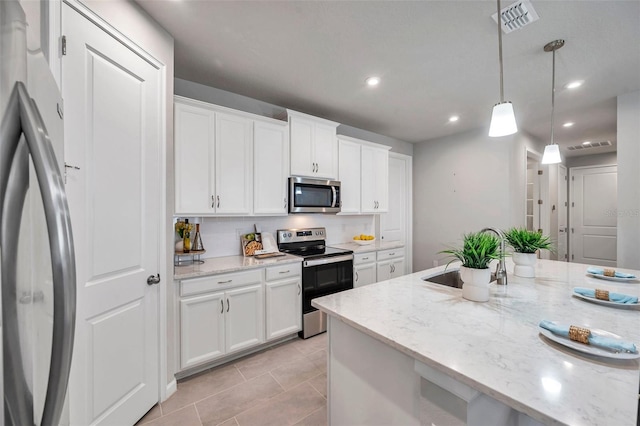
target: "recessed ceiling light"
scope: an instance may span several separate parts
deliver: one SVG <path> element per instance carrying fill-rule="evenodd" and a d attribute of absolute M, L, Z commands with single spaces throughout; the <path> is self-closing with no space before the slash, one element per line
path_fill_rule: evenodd
<path fill-rule="evenodd" d="M 580 87 L 583 83 L 583 81 L 575 81 L 568 83 L 565 87 L 565 88 L 570 89 L 574 89 Z"/>
<path fill-rule="evenodd" d="M 584 145 L 590 145 L 591 143 L 591 141 L 585 141 L 581 144 Z"/>
<path fill-rule="evenodd" d="M 366 79 L 366 84 L 369 86 L 377 86 L 380 82 L 380 78 L 378 77 L 373 76 Z"/>
<path fill-rule="evenodd" d="M 576 123 L 572 122 L 567 122 L 563 124 L 563 127 L 570 127 L 574 125 Z"/>
<path fill-rule="evenodd" d="M 460 117 L 456 115 L 454 115 L 449 118 L 449 122 L 454 122 L 458 121 Z"/>

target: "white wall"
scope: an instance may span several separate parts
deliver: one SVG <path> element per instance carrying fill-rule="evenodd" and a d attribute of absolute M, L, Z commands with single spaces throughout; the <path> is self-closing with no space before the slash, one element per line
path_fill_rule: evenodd
<path fill-rule="evenodd" d="M 526 148 L 541 152 L 542 144 L 523 133 L 500 138 L 489 138 L 485 128 L 445 137 L 414 145 L 413 187 L 414 191 L 413 234 L 414 271 L 432 267 L 434 259 L 442 261 L 442 255 L 438 255 L 438 251 L 446 249 L 448 245 L 459 245 L 463 233 L 476 232 L 485 227 L 505 228 L 524 225 L 526 168 Z"/>
<path fill-rule="evenodd" d="M 640 91 L 618 96 L 617 111 L 617 137 L 618 153 L 617 157 L 618 169 L 618 217 L 617 240 L 617 266 L 625 268 L 640 269 Z"/>

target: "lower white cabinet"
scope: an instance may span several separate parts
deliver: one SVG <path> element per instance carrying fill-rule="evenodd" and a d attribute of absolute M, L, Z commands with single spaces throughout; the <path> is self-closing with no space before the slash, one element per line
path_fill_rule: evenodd
<path fill-rule="evenodd" d="M 224 300 L 224 292 L 208 294 L 180 300 L 181 349 L 180 360 L 181 368 L 189 367 L 222 356 L 225 352 Z"/>
<path fill-rule="evenodd" d="M 376 261 L 376 252 L 370 252 L 366 253 L 358 253 L 354 254 L 354 275 L 353 279 L 355 288 L 363 286 L 377 282 Z"/>
<path fill-rule="evenodd" d="M 405 255 L 404 248 L 382 250 L 377 252 L 377 281 L 383 281 L 405 275 Z"/>
<path fill-rule="evenodd" d="M 266 268 L 266 283 L 265 287 L 266 295 L 266 340 L 271 340 L 294 333 L 302 329 L 301 264 L 290 264 L 281 266 Z"/>
<path fill-rule="evenodd" d="M 226 301 L 225 318 L 225 344 L 226 354 L 251 347 L 264 342 L 264 307 L 263 290 L 262 285 L 254 285 L 225 292 Z"/>

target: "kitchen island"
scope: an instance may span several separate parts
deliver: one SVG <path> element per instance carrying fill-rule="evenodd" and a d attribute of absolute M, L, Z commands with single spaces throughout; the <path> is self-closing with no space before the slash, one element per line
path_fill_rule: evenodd
<path fill-rule="evenodd" d="M 585 275 L 588 265 L 542 260 L 537 261 L 535 278 L 520 278 L 513 275 L 513 264 L 508 259 L 509 285 L 501 286 L 491 283 L 491 299 L 485 303 L 470 302 L 461 297 L 461 290 L 423 281 L 424 277 L 435 275 L 444 270 L 443 266 L 313 300 L 313 305 L 329 315 L 328 417 L 331 425 L 378 424 L 506 424 L 635 425 L 637 420 L 639 381 L 639 361 L 602 358 L 569 349 L 539 334 L 538 322 L 543 319 L 609 331 L 639 345 L 640 341 L 640 311 L 628 308 L 620 309 L 590 302 L 572 296 L 573 287 L 601 288 L 637 296 L 640 292 L 640 281 L 621 283 L 601 280 Z M 639 276 L 640 271 L 623 270 Z"/>

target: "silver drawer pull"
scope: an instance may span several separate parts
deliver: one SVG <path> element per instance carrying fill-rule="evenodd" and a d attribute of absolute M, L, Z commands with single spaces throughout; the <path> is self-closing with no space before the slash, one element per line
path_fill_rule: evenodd
<path fill-rule="evenodd" d="M 389 253 L 389 256 L 391 256 L 395 255 L 395 252 L 391 253 Z"/>
<path fill-rule="evenodd" d="M 283 274 L 290 273 L 290 270 L 285 270 L 287 271 L 281 271 L 278 273 Z"/>
<path fill-rule="evenodd" d="M 301 293 L 301 286 L 300 284 L 296 285 L 298 286 L 298 295 L 302 294 Z"/>
<path fill-rule="evenodd" d="M 218 284 L 224 284 L 232 282 L 232 279 L 228 279 L 230 280 L 222 281 L 218 281 Z"/>
<path fill-rule="evenodd" d="M 370 259 L 367 257 L 365 257 L 360 260 L 366 260 Z"/>

